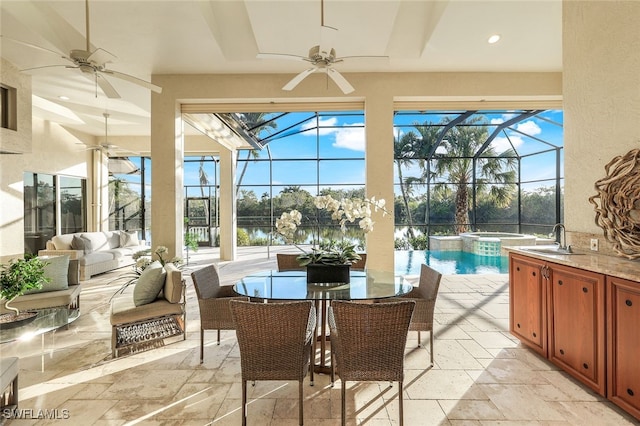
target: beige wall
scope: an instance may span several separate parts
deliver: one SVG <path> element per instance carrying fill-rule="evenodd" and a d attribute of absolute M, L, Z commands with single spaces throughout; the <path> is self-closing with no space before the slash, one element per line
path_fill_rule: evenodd
<path fill-rule="evenodd" d="M 603 250 L 603 230 L 596 225 L 594 208 L 588 201 L 589 197 L 596 194 L 594 183 L 605 176 L 604 167 L 613 157 L 626 154 L 629 150 L 640 148 L 640 26 L 640 2 L 634 1 L 582 2 L 565 0 L 563 10 L 563 68 L 565 143 L 565 221 L 574 243 L 581 245 L 589 244 L 585 240 L 592 236 L 599 238 Z"/>
<path fill-rule="evenodd" d="M 394 100 L 433 101 L 455 101 L 457 108 L 480 105 L 489 107 L 492 101 L 541 100 L 539 106 L 562 97 L 562 77 L 560 73 L 404 73 L 400 74 L 378 73 L 345 75 L 357 90 L 346 97 L 333 85 L 326 86 L 325 75 L 312 75 L 306 79 L 292 92 L 285 92 L 280 89 L 291 78 L 290 74 L 264 75 L 155 75 L 152 81 L 164 88 L 162 94 L 152 94 L 152 194 L 154 205 L 168 206 L 181 202 L 182 195 L 176 192 L 174 180 L 167 175 L 167 171 L 180 169 L 179 153 L 181 133 L 178 107 L 182 103 L 233 102 L 293 102 L 364 101 L 367 141 L 366 167 L 367 171 L 367 194 L 393 201 L 393 185 L 392 113 Z M 393 266 L 393 218 L 378 218 L 374 232 L 368 236 L 368 261 L 379 269 L 392 270 Z M 182 213 L 171 208 L 158 211 L 154 207 L 152 223 L 153 245 L 164 244 L 174 253 L 179 251 L 182 244 L 181 239 Z M 235 251 L 225 249 L 230 257 Z M 516 102 L 510 105 L 523 105 Z"/>

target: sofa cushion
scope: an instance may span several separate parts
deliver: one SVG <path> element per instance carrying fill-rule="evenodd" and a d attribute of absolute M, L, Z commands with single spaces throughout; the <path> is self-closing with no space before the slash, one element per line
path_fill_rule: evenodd
<path fill-rule="evenodd" d="M 38 258 L 45 263 L 44 269 L 45 277 L 49 278 L 49 282 L 45 282 L 40 289 L 34 289 L 26 291 L 24 294 L 42 293 L 67 289 L 68 285 L 69 255 L 64 255 L 62 256 L 43 256 Z"/>
<path fill-rule="evenodd" d="M 72 240 L 75 234 L 64 234 L 58 235 L 52 237 L 51 241 L 57 250 L 69 250 L 73 249 L 72 246 Z"/>
<path fill-rule="evenodd" d="M 81 237 L 90 241 L 91 243 L 92 251 L 103 251 L 109 249 L 109 244 L 108 239 L 106 233 L 102 232 L 87 232 L 81 234 Z M 86 249 L 84 253 L 87 253 Z"/>
<path fill-rule="evenodd" d="M 120 247 L 135 247 L 140 245 L 136 231 L 132 231 L 130 232 L 121 232 L 120 235 Z"/>
<path fill-rule="evenodd" d="M 156 261 L 145 268 L 138 279 L 133 292 L 133 299 L 135 306 L 141 306 L 152 302 L 158 298 L 158 296 L 164 285 L 166 277 L 166 272 L 160 262 Z"/>
<path fill-rule="evenodd" d="M 117 231 L 112 231 L 106 232 L 107 237 L 108 241 L 109 249 L 114 249 L 120 247 L 120 235 L 121 231 L 115 230 Z"/>
<path fill-rule="evenodd" d="M 163 289 L 163 296 L 168 302 L 173 303 L 180 303 L 182 296 L 182 273 L 174 264 L 170 263 L 165 263 L 166 276 L 165 281 Z"/>
<path fill-rule="evenodd" d="M 84 266 L 93 265 L 98 263 L 110 261 L 114 259 L 114 255 L 110 252 L 106 251 L 102 251 L 100 252 L 94 252 L 87 254 L 80 259 L 80 265 Z"/>
<path fill-rule="evenodd" d="M 111 302 L 111 310 L 110 321 L 112 325 L 125 324 L 168 315 L 182 315 L 182 305 L 171 303 L 163 299 L 158 299 L 152 303 L 136 307 L 131 296 L 127 293 L 114 297 Z"/>
<path fill-rule="evenodd" d="M 89 239 L 81 235 L 74 235 L 71 244 L 71 248 L 75 250 L 79 250 L 86 254 L 93 252 L 93 245 Z"/>
<path fill-rule="evenodd" d="M 16 298 L 10 305 L 20 310 L 34 310 L 62 306 L 67 306 L 76 300 L 81 292 L 81 285 L 70 285 L 67 289 L 51 292 L 29 294 L 25 294 Z M 1 312 L 5 312 L 3 308 Z"/>

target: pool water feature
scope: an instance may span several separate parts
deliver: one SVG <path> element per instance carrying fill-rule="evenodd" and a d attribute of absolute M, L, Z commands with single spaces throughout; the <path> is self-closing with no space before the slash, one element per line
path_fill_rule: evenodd
<path fill-rule="evenodd" d="M 453 236 L 429 236 L 429 249 L 436 251 L 462 251 L 484 256 L 495 256 L 499 257 L 507 254 L 502 249 L 509 246 L 525 246 L 536 245 L 537 238 L 533 235 L 497 232 L 471 232 Z"/>
<path fill-rule="evenodd" d="M 396 250 L 394 255 L 395 267 L 395 273 L 401 275 L 420 275 L 421 264 L 426 264 L 445 275 L 458 274 L 508 274 L 508 256 L 485 256 L 463 251 L 450 251 L 419 250 L 401 251 Z"/>

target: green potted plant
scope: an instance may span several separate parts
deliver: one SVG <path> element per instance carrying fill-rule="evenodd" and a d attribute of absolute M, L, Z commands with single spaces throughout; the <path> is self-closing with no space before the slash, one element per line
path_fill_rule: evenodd
<path fill-rule="evenodd" d="M 302 220 L 302 216 L 298 209 L 283 213 L 276 221 L 276 235 L 282 238 L 287 242 L 296 245 L 303 253 L 297 257 L 298 263 L 307 268 L 307 282 L 349 282 L 349 269 L 350 265 L 361 258 L 356 251 L 356 245 L 348 240 L 337 241 L 333 240 L 319 241 L 317 246 L 313 246 L 310 251 L 306 251 L 295 244 L 295 233 Z M 376 200 L 374 196 L 370 199 L 345 199 L 338 201 L 328 195 L 316 197 L 314 201 L 315 208 L 327 210 L 333 219 L 339 221 L 343 235 L 346 231 L 346 224 L 357 221 L 360 228 L 366 233 L 372 230 L 374 223 L 371 218 L 372 211 L 382 210 L 383 217 L 386 213 L 384 200 Z"/>
<path fill-rule="evenodd" d="M 36 315 L 29 315 L 22 313 L 16 308 L 9 305 L 16 298 L 29 290 L 40 289 L 44 283 L 49 282 L 49 278 L 45 277 L 45 269 L 46 263 L 35 257 L 25 257 L 24 259 L 12 260 L 7 264 L 0 266 L 0 296 L 2 297 L 5 308 L 14 312 L 3 316 L 2 323 L 7 323 L 19 321 L 25 318 L 33 317 Z"/>

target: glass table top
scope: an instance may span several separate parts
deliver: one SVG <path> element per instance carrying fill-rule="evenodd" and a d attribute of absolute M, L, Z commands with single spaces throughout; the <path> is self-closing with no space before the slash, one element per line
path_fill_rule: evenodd
<path fill-rule="evenodd" d="M 71 310 L 65 306 L 60 307 L 37 310 L 37 316 L 32 321 L 16 327 L 10 328 L 0 327 L 0 343 L 24 339 L 28 339 L 34 336 L 40 335 L 69 324 L 72 321 L 76 319 L 79 314 L 79 310 Z"/>
<path fill-rule="evenodd" d="M 307 276 L 305 271 L 266 271 L 254 273 L 244 277 L 233 286 L 234 291 L 241 295 L 266 299 L 283 300 L 360 300 L 389 298 L 403 295 L 410 292 L 413 287 L 402 276 L 389 272 L 370 270 L 350 270 L 350 283 L 307 283 Z"/>

